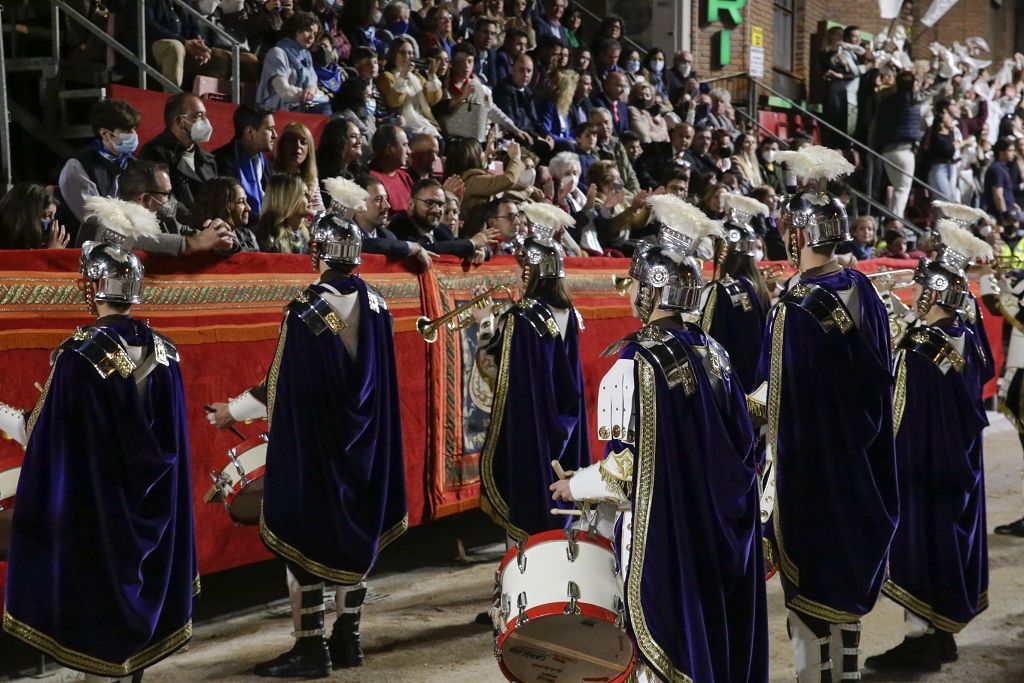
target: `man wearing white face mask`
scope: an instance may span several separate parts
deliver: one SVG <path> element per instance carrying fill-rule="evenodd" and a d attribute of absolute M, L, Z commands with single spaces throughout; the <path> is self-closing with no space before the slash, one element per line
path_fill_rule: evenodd
<path fill-rule="evenodd" d="M 217 166 L 214 156 L 199 145 L 210 140 L 213 130 L 212 125 L 207 117 L 205 107 L 201 99 L 189 93 L 183 93 L 169 97 L 164 108 L 165 131 L 142 147 L 139 158 L 164 164 L 169 168 L 174 195 L 178 201 L 178 220 L 187 224 L 199 188 L 208 181 L 217 176 Z"/>
<path fill-rule="evenodd" d="M 693 57 L 691 51 L 683 50 L 675 54 L 673 60 L 673 68 L 667 75 L 667 80 L 670 100 L 675 102 L 683 92 L 687 80 L 692 77 L 699 79 L 692 66 L 693 62 Z"/>

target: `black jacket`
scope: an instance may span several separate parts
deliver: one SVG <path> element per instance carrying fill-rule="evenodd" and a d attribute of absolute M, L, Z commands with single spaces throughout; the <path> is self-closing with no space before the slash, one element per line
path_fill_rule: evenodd
<path fill-rule="evenodd" d="M 495 105 L 511 118 L 517 127 L 535 137 L 543 137 L 548 134 L 544 130 L 537 111 L 535 97 L 532 91 L 528 87 L 521 91 L 508 79 L 498 84 L 493 91 L 493 97 Z"/>
<path fill-rule="evenodd" d="M 246 156 L 246 152 L 238 141 L 232 140 L 213 152 L 218 175 L 230 177 L 236 180 L 245 188 L 239 169 L 239 160 Z M 259 154 L 262 169 L 260 183 L 264 196 L 273 170 L 267 155 Z M 251 208 L 249 225 L 254 227 L 258 222 L 260 212 L 256 210 L 256 205 L 253 201 L 253 197 L 249 195 L 249 203 Z"/>
<path fill-rule="evenodd" d="M 487 86 L 493 89 L 499 82 L 498 73 L 498 60 L 495 48 L 484 51 L 478 51 L 474 66 L 474 74 L 482 78 Z"/>
<path fill-rule="evenodd" d="M 440 224 L 432 231 L 432 235 L 422 235 L 407 214 L 400 214 L 387 226 L 397 239 L 415 242 L 435 253 L 459 256 L 463 258 L 473 258 L 476 249 L 472 241 L 454 236 L 449 226 L 445 224 Z"/>
<path fill-rule="evenodd" d="M 408 257 L 411 253 L 411 248 L 408 241 L 398 239 L 393 232 L 384 226 L 376 228 L 376 237 L 371 238 L 363 231 L 362 251 L 371 254 L 381 254 L 393 258 L 400 259 Z"/>
<path fill-rule="evenodd" d="M 201 148 L 198 144 L 194 146 L 194 170 L 183 161 L 184 148 L 171 132 L 166 130 L 142 147 L 139 158 L 168 165 L 174 195 L 180 204 L 190 212 L 194 208 L 195 197 L 202 185 L 218 175 L 217 164 L 212 154 Z"/>

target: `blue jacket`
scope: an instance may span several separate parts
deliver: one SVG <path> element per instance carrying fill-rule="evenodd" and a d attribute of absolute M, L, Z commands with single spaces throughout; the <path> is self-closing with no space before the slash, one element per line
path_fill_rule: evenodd
<path fill-rule="evenodd" d="M 545 100 L 540 102 L 536 105 L 537 113 L 540 118 L 540 123 L 550 134 L 555 141 L 569 141 L 574 139 L 571 119 L 567 126 L 563 124 L 562 120 L 558 113 L 555 103 L 549 100 Z"/>

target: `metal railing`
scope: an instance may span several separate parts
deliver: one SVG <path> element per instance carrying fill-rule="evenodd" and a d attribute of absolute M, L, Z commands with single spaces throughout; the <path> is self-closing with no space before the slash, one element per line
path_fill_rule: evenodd
<path fill-rule="evenodd" d="M 3 32 L 0 30 L 0 178 L 5 193 L 11 188 L 13 183 L 11 162 L 10 139 L 10 128 L 6 76 L 5 49 Z M 2 18 L 3 6 L 0 4 L 0 25 L 2 25 Z"/>
<path fill-rule="evenodd" d="M 628 45 L 634 49 L 638 50 L 642 56 L 647 52 L 647 48 L 627 36 L 624 31 L 617 41 L 624 46 Z M 596 21 L 600 24 L 604 19 L 580 3 L 574 5 L 574 9 L 579 9 L 581 13 Z"/>
<path fill-rule="evenodd" d="M 240 60 L 241 44 L 234 37 L 182 0 L 172 0 L 175 4 L 189 13 L 203 25 L 212 31 L 231 46 L 232 60 L 232 75 L 231 82 L 232 92 L 231 97 L 233 103 L 238 104 L 241 100 L 240 94 L 241 90 L 240 69 Z"/>

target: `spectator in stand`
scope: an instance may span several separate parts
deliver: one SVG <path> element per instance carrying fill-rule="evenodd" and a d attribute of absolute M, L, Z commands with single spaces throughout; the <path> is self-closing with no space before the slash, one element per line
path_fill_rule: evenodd
<path fill-rule="evenodd" d="M 852 135 L 856 126 L 857 91 L 860 77 L 865 70 L 854 50 L 864 51 L 862 47 L 852 45 L 844 40 L 844 28 L 836 26 L 827 31 L 823 49 L 819 55 L 820 70 L 828 86 L 823 108 L 823 118 L 829 123 L 843 132 Z M 826 128 L 822 132 L 825 139 L 824 144 L 837 148 L 845 148 L 850 145 L 845 139 Z M 849 35 L 859 40 L 859 29 L 851 25 Z"/>
<path fill-rule="evenodd" d="M 409 153 L 408 140 L 405 131 L 398 127 L 388 124 L 378 128 L 371 142 L 373 159 L 370 165 L 370 174 L 382 181 L 393 213 L 402 213 L 406 211 L 410 200 L 413 181 L 405 169 Z"/>
<path fill-rule="evenodd" d="M 172 0 L 150 0 L 144 4 L 146 33 L 146 39 L 151 41 L 148 50 L 150 60 L 174 86 L 189 88 L 195 76 L 201 75 L 224 79 L 230 78 L 232 70 L 232 53 L 223 49 L 208 46 L 203 39 L 197 22 L 191 14 L 176 6 Z M 258 72 L 258 58 L 250 52 L 240 52 L 240 69 L 243 80 L 254 81 Z M 131 3 L 129 12 L 134 26 L 136 3 Z"/>
<path fill-rule="evenodd" d="M 603 247 L 616 250 L 627 256 L 631 256 L 641 238 L 652 234 L 648 226 L 651 214 L 645 202 L 648 192 L 627 193 L 618 171 L 613 162 L 607 161 L 599 161 L 588 170 L 588 180 L 594 189 L 594 202 L 587 210 L 591 224 L 596 230 Z M 590 194 L 588 190 L 588 204 Z"/>
<path fill-rule="evenodd" d="M 118 193 L 118 178 L 132 159 L 132 155 L 138 146 L 137 130 L 141 120 L 141 114 L 129 104 L 120 100 L 104 99 L 93 105 L 89 115 L 90 124 L 94 137 L 92 141 L 74 152 L 62 168 L 59 178 L 60 194 L 64 204 L 61 210 L 61 220 L 73 231 L 85 216 L 84 201 L 91 196 L 116 197 Z"/>
<path fill-rule="evenodd" d="M 56 219 L 58 204 L 57 199 L 42 186 L 31 183 L 21 183 L 11 188 L 0 200 L 0 249 L 20 249 L 65 248 L 69 241 L 69 234 Z"/>
<path fill-rule="evenodd" d="M 611 113 L 613 121 L 614 134 L 619 135 L 630 129 L 630 120 L 627 104 L 622 100 L 626 90 L 626 79 L 623 73 L 616 71 L 610 71 L 605 75 L 602 89 L 591 96 L 595 108 L 603 108 Z"/>
<path fill-rule="evenodd" d="M 330 36 L 320 33 L 310 51 L 312 56 L 313 68 L 317 76 L 317 86 L 320 93 L 328 98 L 328 104 L 331 104 L 336 97 L 344 80 L 345 75 L 340 64 Z"/>
<path fill-rule="evenodd" d="M 392 37 L 409 34 L 411 11 L 409 5 L 399 0 L 391 0 L 383 9 L 380 27 L 390 33 Z"/>
<path fill-rule="evenodd" d="M 475 226 L 474 233 L 486 229 L 497 233 L 497 243 L 493 248 L 493 254 L 500 255 L 511 255 L 515 253 L 516 247 L 516 237 L 524 232 L 527 228 L 518 207 L 518 201 L 512 197 L 508 195 L 494 198 L 479 208 L 479 225 Z"/>
<path fill-rule="evenodd" d="M 960 197 L 956 160 L 959 156 L 958 131 L 954 132 L 955 122 L 949 107 L 949 100 L 936 103 L 933 122 L 925 141 L 924 159 L 927 170 L 928 184 L 936 189 L 944 200 L 959 203 Z"/>
<path fill-rule="evenodd" d="M 495 22 L 497 33 L 495 37 L 495 45 L 499 45 L 504 41 L 505 33 L 504 0 L 486 0 L 484 4 L 485 10 L 482 16 Z"/>
<path fill-rule="evenodd" d="M 449 225 L 454 235 L 467 236 L 463 231 L 464 222 L 461 216 L 461 201 L 453 192 L 445 191 L 446 203 L 442 222 Z"/>
<path fill-rule="evenodd" d="M 921 137 L 921 121 L 920 110 L 914 95 L 916 84 L 913 72 L 901 72 L 897 77 L 895 89 L 880 101 L 875 126 L 876 146 L 884 158 L 890 162 L 884 165 L 886 174 L 894 190 L 888 204 L 889 211 L 903 218 L 909 198 L 916 165 L 914 146 Z"/>
<path fill-rule="evenodd" d="M 373 84 L 358 74 L 350 77 L 342 85 L 332 104 L 334 113 L 332 117 L 335 120 L 342 119 L 350 122 L 355 125 L 360 134 L 364 145 L 368 145 L 376 129 L 376 119 L 369 110 L 368 105 L 374 101 Z"/>
<path fill-rule="evenodd" d="M 620 178 L 629 192 L 638 192 L 641 188 L 627 153 L 621 142 L 613 133 L 612 114 L 606 108 L 594 108 L 591 113 L 589 123 L 597 127 L 598 135 L 595 152 L 598 159 L 611 161 L 616 165 Z"/>
<path fill-rule="evenodd" d="M 213 219 L 219 219 L 229 226 L 233 233 L 233 244 L 230 251 L 259 252 L 259 246 L 253 229 L 249 227 L 251 223 L 249 200 L 246 191 L 236 178 L 221 176 L 212 179 L 201 188 L 196 198 L 196 205 L 193 214 L 193 229 L 200 231 L 204 225 Z"/>
<path fill-rule="evenodd" d="M 436 60 L 437 64 L 437 70 L 436 74 L 439 80 L 443 83 L 446 81 L 450 72 L 451 62 L 451 57 L 441 48 L 433 48 L 424 55 L 428 64 L 430 60 Z"/>
<path fill-rule="evenodd" d="M 528 10 L 529 4 L 529 0 L 505 0 L 504 12 L 505 14 L 505 25 L 506 31 L 511 30 L 521 30 L 527 35 L 528 41 L 528 49 L 533 49 L 537 44 L 537 37 L 533 22 L 533 17 Z"/>
<path fill-rule="evenodd" d="M 632 89 L 639 81 L 647 82 L 641 72 L 641 55 L 640 51 L 634 48 L 627 48 L 623 50 L 619 63 L 620 71 L 624 76 L 626 81 L 627 89 Z"/>
<path fill-rule="evenodd" d="M 232 177 L 241 184 L 248 199 L 247 210 L 251 223 L 255 225 L 261 211 L 262 201 L 271 173 L 271 164 L 266 154 L 273 152 L 277 136 L 275 120 L 271 111 L 243 104 L 233 112 L 234 137 L 232 141 L 214 151 L 214 155 L 219 175 Z"/>
<path fill-rule="evenodd" d="M 505 39 L 500 49 L 496 51 L 495 62 L 495 79 L 493 86 L 507 79 L 510 73 L 513 63 L 519 55 L 526 54 L 528 47 L 528 38 L 526 32 L 519 29 L 512 29 L 505 32 Z"/>
<path fill-rule="evenodd" d="M 496 239 L 498 232 L 491 230 L 484 230 L 468 239 L 454 237 L 450 227 L 440 222 L 446 206 L 445 192 L 440 182 L 431 178 L 418 181 L 413 188 L 409 209 L 406 214 L 398 216 L 388 226 L 397 238 L 416 243 L 434 253 L 454 255 L 465 259 L 482 261 L 485 255 L 484 248 Z M 480 145 L 475 141 L 468 142 Z"/>
<path fill-rule="evenodd" d="M 885 247 L 875 255 L 880 258 L 907 259 L 915 259 L 925 255 L 920 252 L 912 251 L 908 251 L 909 230 L 900 226 L 898 221 L 892 218 L 887 224 L 885 235 Z"/>
<path fill-rule="evenodd" d="M 544 37 L 549 36 L 567 44 L 566 28 L 562 25 L 561 20 L 568 5 L 568 0 L 542 0 L 543 12 L 535 15 L 533 19 L 533 25 L 536 32 L 536 38 L 539 43 Z"/>
<path fill-rule="evenodd" d="M 683 94 L 688 80 L 692 79 L 699 80 L 696 73 L 693 70 L 693 57 L 691 52 L 687 50 L 681 50 L 674 55 L 672 69 L 667 75 L 666 79 L 669 95 L 669 100 L 672 104 L 676 103 Z"/>
<path fill-rule="evenodd" d="M 627 155 L 636 172 L 640 159 L 644 152 L 644 148 L 639 136 L 635 133 L 631 131 L 625 131 L 619 138 L 627 152 Z"/>
<path fill-rule="evenodd" d="M 594 107 L 593 103 L 590 98 L 593 91 L 593 76 L 588 72 L 581 70 L 576 86 L 570 106 L 569 114 L 570 124 L 573 128 L 577 128 L 588 123 L 590 114 Z"/>
<path fill-rule="evenodd" d="M 750 133 L 742 133 L 735 139 L 735 153 L 732 159 L 732 169 L 738 172 L 741 178 L 742 194 L 748 194 L 754 187 L 766 184 L 757 155 L 756 144 L 756 137 Z"/>
<path fill-rule="evenodd" d="M 173 192 L 178 204 L 178 221 L 188 224 L 188 213 L 194 205 L 194 198 L 203 184 L 218 174 L 216 161 L 211 153 L 199 146 L 209 141 L 213 131 L 212 125 L 207 116 L 205 106 L 199 98 L 188 92 L 170 96 L 165 103 L 163 115 L 165 126 L 164 131 L 144 145 L 140 151 L 139 158 L 163 164 L 169 169 Z"/>
<path fill-rule="evenodd" d="M 708 187 L 704 192 L 698 206 L 707 216 L 713 220 L 719 220 L 724 218 L 725 214 L 722 207 L 722 195 L 728 188 L 721 184 L 715 184 Z"/>
<path fill-rule="evenodd" d="M 352 46 L 345 34 L 341 18 L 343 3 L 333 0 L 314 0 L 312 11 L 320 21 L 323 35 L 328 36 L 340 62 L 348 62 L 351 56 Z M 270 5 L 270 0 L 266 3 Z"/>
<path fill-rule="evenodd" d="M 652 48 L 645 56 L 642 63 L 641 75 L 654 89 L 658 100 L 662 103 L 670 102 L 667 75 L 665 53 L 659 48 Z"/>
<path fill-rule="evenodd" d="M 452 140 L 448 145 L 444 168 L 445 177 L 458 176 L 462 181 L 464 186 L 461 209 L 464 219 L 473 223 L 474 212 L 492 197 L 515 188 L 525 169 L 520 147 L 517 143 L 510 143 L 506 149 L 507 159 L 502 175 L 492 175 L 487 171 L 488 163 L 482 146 L 477 140 L 469 138 L 458 138 Z"/>
<path fill-rule="evenodd" d="M 428 12 L 435 4 L 435 0 L 420 0 L 419 9 L 414 11 L 410 14 L 410 29 L 409 34 L 418 40 L 425 30 L 425 19 Z"/>
<path fill-rule="evenodd" d="M 472 39 L 472 43 L 476 51 L 473 73 L 487 85 L 492 87 L 499 82 L 497 71 L 497 57 L 496 50 L 498 31 L 498 25 L 494 20 L 486 17 L 480 17 L 475 24 Z"/>
<path fill-rule="evenodd" d="M 412 133 L 427 133 L 440 137 L 438 126 L 430 108 L 440 102 L 443 95 L 442 85 L 437 76 L 438 65 L 436 60 L 429 60 L 426 75 L 422 75 L 415 70 L 414 60 L 415 50 L 412 39 L 407 36 L 401 36 L 394 39 L 389 48 L 385 68 L 378 80 L 378 86 L 388 110 L 401 116 L 404 121 L 404 127 Z"/>
<path fill-rule="evenodd" d="M 413 182 L 433 176 L 434 165 L 440 159 L 438 139 L 427 134 L 420 134 L 413 137 L 409 144 L 410 151 L 407 162 L 406 170 Z"/>
<path fill-rule="evenodd" d="M 580 49 L 575 58 L 575 69 L 582 74 L 590 74 L 593 63 L 591 51 L 587 48 Z"/>
<path fill-rule="evenodd" d="M 580 50 L 582 46 L 579 36 L 583 20 L 583 15 L 581 9 L 575 5 L 571 5 L 563 16 L 562 24 L 565 31 L 565 43 L 570 49 L 575 52 Z"/>
<path fill-rule="evenodd" d="M 769 137 L 764 137 L 761 142 L 759 153 L 759 162 L 761 169 L 761 174 L 765 184 L 769 186 L 777 193 L 784 193 L 786 190 L 784 176 L 784 171 L 781 164 L 776 161 L 776 156 L 779 149 L 779 145 L 777 141 Z"/>
<path fill-rule="evenodd" d="M 641 81 L 636 84 L 630 91 L 628 112 L 629 116 L 629 130 L 636 134 L 644 145 L 654 142 L 669 142 L 669 136 L 667 123 L 661 114 L 662 110 L 655 91 L 651 84 Z"/>
<path fill-rule="evenodd" d="M 365 209 L 358 211 L 355 216 L 355 221 L 363 233 L 363 253 L 382 254 L 394 259 L 414 258 L 424 269 L 429 269 L 436 254 L 426 249 L 417 242 L 398 239 L 391 230 L 386 227 L 388 214 L 390 207 L 385 187 L 379 179 L 370 176 L 364 185 L 369 195 L 365 202 Z"/>
<path fill-rule="evenodd" d="M 376 25 L 381 17 L 377 0 L 346 0 L 342 7 L 340 24 L 344 29 L 346 37 L 353 48 L 353 57 L 355 48 L 362 47 L 368 48 L 379 56 L 383 56 L 388 46 L 377 33 Z"/>
<path fill-rule="evenodd" d="M 256 232 L 257 239 L 262 252 L 293 254 L 309 253 L 309 240 L 308 219 L 311 209 L 309 202 L 309 191 L 299 175 L 276 175 L 271 178 L 266 194 L 263 211 Z"/>
<path fill-rule="evenodd" d="M 275 173 L 279 173 L 299 177 L 307 187 L 310 211 L 315 212 L 324 210 L 325 206 L 320 192 L 318 170 L 312 133 L 304 124 L 292 122 L 283 129 L 276 147 L 273 164 Z"/>
<path fill-rule="evenodd" d="M 533 141 L 524 131 L 519 130 L 508 116 L 495 105 L 491 90 L 472 74 L 475 61 L 475 49 L 468 43 L 461 43 L 453 51 L 452 66 L 445 88 L 444 97 L 434 110 L 446 134 L 450 137 L 466 137 L 476 139 L 482 143 L 486 140 L 489 123 L 494 123 L 501 129 L 523 140 Z"/>
<path fill-rule="evenodd" d="M 273 111 L 279 109 L 312 113 L 331 114 L 329 97 L 318 89 L 318 79 L 310 49 L 316 41 L 320 26 L 316 16 L 308 12 L 296 12 L 286 25 L 288 35 L 280 40 L 266 55 L 256 94 L 257 103 Z"/>
<path fill-rule="evenodd" d="M 622 18 L 618 15 L 614 14 L 610 14 L 602 20 L 597 29 L 591 42 L 590 48 L 595 53 L 599 51 L 599 44 L 605 40 L 613 40 L 621 43 L 624 38 L 624 26 Z"/>
<path fill-rule="evenodd" d="M 693 138 L 690 147 L 690 159 L 693 164 L 693 169 L 700 173 L 711 173 L 717 176 L 720 171 L 717 158 L 711 154 L 713 132 L 711 128 L 699 125 L 694 127 Z"/>
<path fill-rule="evenodd" d="M 425 30 L 420 39 L 419 46 L 421 51 L 425 53 L 433 48 L 442 47 L 450 58 L 454 44 L 454 38 L 452 32 L 453 25 L 451 12 L 446 4 L 432 6 L 427 12 L 424 26 Z M 389 49 L 389 63 L 391 58 Z"/>
<path fill-rule="evenodd" d="M 236 0 L 231 7 L 227 1 L 219 4 L 219 11 L 223 28 L 242 44 L 243 49 L 254 54 L 261 60 L 267 51 L 283 37 L 283 29 L 286 22 L 294 13 L 294 0 Z M 251 82 L 258 77 L 260 65 L 256 64 Z M 343 59 L 347 59 L 349 51 L 337 48 Z M 202 2 L 196 2 L 196 8 L 203 12 Z"/>
<path fill-rule="evenodd" d="M 599 160 L 597 156 L 597 141 L 600 134 L 601 125 L 585 123 L 576 130 L 575 149 L 581 168 L 581 173 L 579 182 L 581 191 L 587 192 L 589 188 L 587 179 L 589 168 Z"/>
<path fill-rule="evenodd" d="M 178 222 L 175 209 L 176 201 L 172 192 L 171 177 L 166 165 L 144 160 L 140 160 L 129 165 L 120 178 L 120 199 L 138 206 L 154 215 L 161 233 L 153 236 L 138 236 L 134 248 L 150 253 L 171 256 L 179 256 L 212 250 L 227 251 L 231 249 L 234 237 L 230 227 L 218 219 L 203 221 L 200 230 L 196 231 Z M 102 222 L 90 217 L 87 203 L 86 216 L 76 236 L 75 244 L 79 247 L 87 241 L 94 241 L 101 238 Z"/>
<path fill-rule="evenodd" d="M 665 194 L 674 196 L 684 201 L 689 201 L 689 182 L 690 176 L 689 171 L 682 169 L 675 169 L 664 184 Z"/>
<path fill-rule="evenodd" d="M 533 74 L 533 59 L 527 55 L 520 55 L 515 61 L 509 79 L 501 83 L 494 89 L 494 103 L 507 115 L 518 129 L 528 134 L 533 139 L 533 148 L 544 157 L 554 150 L 554 140 L 544 127 L 537 110 L 535 95 L 528 86 Z"/>
<path fill-rule="evenodd" d="M 618 65 L 622 50 L 620 44 L 616 39 L 605 38 L 598 41 L 592 50 L 593 60 L 591 71 L 595 95 L 600 95 L 606 78 L 609 72 L 615 72 L 619 70 Z"/>
<path fill-rule="evenodd" d="M 577 89 L 577 85 L 580 75 L 574 71 L 569 69 L 559 70 L 557 77 L 557 87 L 538 105 L 538 113 L 541 118 L 543 128 L 550 132 L 553 139 L 563 150 L 569 146 L 574 137 L 571 116 L 572 101 Z"/>
<path fill-rule="evenodd" d="M 853 239 L 847 242 L 841 243 L 836 249 L 837 254 L 851 253 L 858 261 L 874 258 L 874 246 L 876 238 L 877 228 L 875 217 L 864 215 L 857 218 L 852 227 L 851 232 Z"/>
<path fill-rule="evenodd" d="M 999 138 L 994 147 L 995 159 L 984 174 L 984 196 L 983 205 L 986 211 L 1000 219 L 1000 223 L 1006 225 L 1006 219 L 1012 220 L 1020 212 L 1020 207 L 1015 205 L 1014 201 L 1016 188 L 1013 182 L 1010 166 L 1014 163 L 1016 156 L 1015 140 L 1008 136 Z"/>
<path fill-rule="evenodd" d="M 706 127 L 726 130 L 732 138 L 739 134 L 739 129 L 735 122 L 735 116 L 731 102 L 731 94 L 723 89 L 712 89 L 708 94 L 710 101 L 710 107 L 705 110 L 703 106 L 698 106 L 696 112 L 697 125 L 702 125 Z"/>
<path fill-rule="evenodd" d="M 366 99 L 365 104 L 367 115 L 375 120 L 375 127 L 381 123 L 383 118 L 392 115 L 387 111 L 377 85 L 379 74 L 379 60 L 377 54 L 369 48 L 363 47 L 353 47 L 351 63 L 357 74 L 370 83 L 370 87 L 372 91 L 372 96 Z M 372 132 L 368 138 L 372 138 Z"/>
<path fill-rule="evenodd" d="M 316 154 L 319 173 L 324 178 L 342 177 L 362 184 L 369 175 L 369 168 L 363 161 L 364 147 L 363 138 L 356 124 L 348 119 L 334 119 L 324 128 Z"/>

